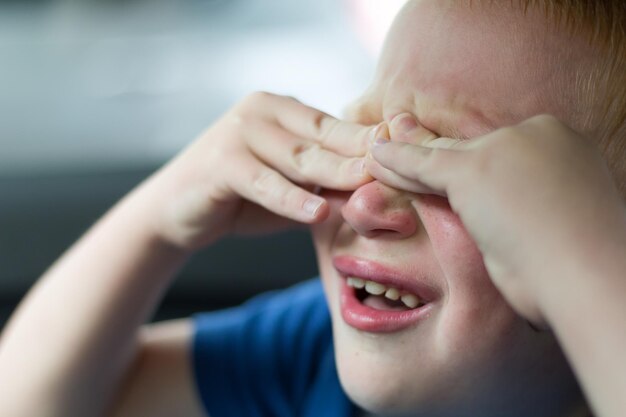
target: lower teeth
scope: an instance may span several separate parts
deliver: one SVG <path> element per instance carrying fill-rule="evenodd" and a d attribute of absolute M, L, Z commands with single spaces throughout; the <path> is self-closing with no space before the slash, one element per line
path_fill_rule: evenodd
<path fill-rule="evenodd" d="M 364 290 L 356 290 L 356 296 L 359 301 L 363 304 L 375 309 L 393 311 L 404 311 L 414 309 L 409 307 L 405 304 L 400 299 L 396 300 L 391 300 L 384 296 L 380 295 L 374 295 L 370 294 Z"/>
<path fill-rule="evenodd" d="M 409 309 L 403 302 L 390 300 L 384 297 L 370 295 L 363 300 L 362 303 L 367 306 L 378 310 L 391 311 L 405 311 Z"/>

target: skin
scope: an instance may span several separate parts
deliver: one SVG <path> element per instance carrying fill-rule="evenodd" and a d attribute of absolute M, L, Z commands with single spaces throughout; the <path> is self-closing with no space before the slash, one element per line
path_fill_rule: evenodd
<path fill-rule="evenodd" d="M 571 239 L 551 241 L 564 254 L 577 253 L 576 261 L 561 255 L 544 276 L 524 268 L 507 279 L 481 260 L 495 259 L 503 271 L 514 270 L 516 256 L 494 256 L 486 243 L 514 234 L 485 226 L 474 213 L 507 213 L 511 199 L 491 199 L 492 208 L 478 192 L 455 193 L 468 188 L 454 186 L 434 174 L 447 159 L 434 158 L 431 171 L 410 168 L 442 152 L 423 153 L 422 144 L 453 145 L 456 141 L 435 139 L 454 131 L 473 137 L 521 121 L 539 112 L 552 112 L 577 130 L 581 119 L 564 107 L 562 91 L 577 77 L 555 64 L 566 57 L 578 73 L 586 64 L 583 51 L 550 32 L 536 15 L 523 19 L 513 11 L 489 9 L 468 13 L 454 2 L 411 1 L 394 27 L 375 84 L 352 109 L 348 121 L 340 121 L 292 99 L 259 92 L 240 102 L 173 160 L 125 197 L 52 266 L 25 298 L 2 333 L 0 341 L 0 415 L 203 416 L 196 392 L 188 353 L 194 330 L 188 319 L 143 327 L 178 271 L 197 250 L 231 234 L 255 234 L 312 224 L 334 326 L 339 370 L 345 389 L 360 405 L 375 412 L 464 416 L 561 414 L 580 399 L 577 387 L 552 333 L 536 333 L 525 323 L 528 319 L 551 326 L 560 339 L 588 393 L 606 416 L 619 416 L 622 385 L 614 384 L 626 371 L 609 363 L 621 354 L 610 347 L 623 345 L 619 320 L 624 313 L 619 294 L 623 294 L 623 245 L 600 245 L 608 229 L 619 243 L 621 228 L 612 223 L 588 232 L 587 241 L 597 243 L 605 256 L 581 264 L 581 251 L 570 252 Z M 344 325 L 337 315 L 336 274 L 330 266 L 331 255 L 358 252 L 371 259 L 403 265 L 436 281 L 441 296 L 428 320 L 416 328 L 383 337 L 362 334 Z M 564 206 L 558 195 L 587 195 L 592 189 L 606 197 L 611 183 L 589 148 L 572 147 L 570 140 L 560 140 L 556 151 L 545 152 L 541 173 L 557 182 L 536 181 L 531 190 L 549 183 L 553 213 L 569 210 L 572 223 L 585 223 L 590 215 Z M 481 177 L 483 156 L 466 166 L 463 175 L 477 174 L 483 195 L 502 193 L 535 171 L 521 163 L 525 175 L 505 169 L 551 141 L 517 141 L 532 144 L 530 151 L 515 146 L 492 183 Z M 530 229 L 521 259 L 531 259 L 546 249 L 533 243 L 563 226 L 538 220 L 536 199 L 527 198 L 510 217 L 492 218 L 504 225 L 540 224 L 542 230 Z M 388 121 L 391 144 L 371 148 L 368 138 L 373 123 Z M 553 122 L 540 124 L 532 137 L 580 137 L 568 128 L 551 129 Z M 403 134 L 396 115 L 406 112 L 416 116 L 421 128 Z M 581 298 L 587 300 L 585 308 L 603 311 L 591 321 L 574 316 Z M 586 173 L 587 181 L 569 181 L 570 187 L 558 186 L 566 171 Z M 501 137 L 526 137 L 507 129 L 494 131 Z M 622 206 L 613 200 L 612 218 L 621 219 Z M 571 150 L 571 164 L 554 163 Z M 551 276 L 565 273 L 572 281 L 548 280 Z M 418 196 L 414 191 L 427 191 L 438 195 Z M 399 157 L 397 146 L 411 146 Z M 457 216 L 442 196 L 450 197 Z M 608 326 L 594 326 L 595 320 L 605 320 Z M 334 191 L 313 193 L 318 186 Z M 464 41 L 473 48 L 458 48 Z M 532 195 L 526 187 L 520 195 Z"/>
<path fill-rule="evenodd" d="M 391 183 L 395 189 L 376 180 L 349 194 L 328 193 L 335 207 L 333 220 L 313 228 L 320 268 L 333 316 L 339 372 L 345 389 L 358 404 L 376 412 L 411 412 L 419 409 L 426 415 L 511 415 L 513 408 L 522 415 L 563 415 L 577 398 L 573 380 L 552 335 L 536 333 L 512 310 L 493 285 L 483 265 L 481 254 L 462 224 L 444 199 L 398 191 L 403 184 Z M 569 53 L 571 38 L 548 31 L 545 19 L 536 11 L 521 19 L 521 10 L 469 8 L 456 2 L 414 1 L 405 7 L 390 33 L 374 84 L 348 112 L 350 120 L 366 124 L 392 120 L 394 116 L 406 111 L 417 116 L 426 137 L 451 136 L 470 138 L 523 120 L 535 114 L 552 112 L 576 126 L 573 107 L 562 104 L 561 90 L 573 83 L 578 74 L 561 70 L 559 63 L 564 53 L 581 67 L 588 65 L 585 48 Z M 356 331 L 343 323 L 338 308 L 338 284 L 340 279 L 332 264 L 332 257 L 349 254 L 429 275 L 443 293 L 431 318 L 419 326 L 391 336 L 374 336 Z M 372 164 L 367 166 L 375 177 L 381 169 Z M 512 374 L 517 384 L 510 386 Z M 478 385 L 470 376 L 482 381 Z"/>
<path fill-rule="evenodd" d="M 200 416 L 204 414 L 195 389 L 189 354 L 193 333 L 192 322 L 184 320 L 152 326 L 144 326 L 178 271 L 197 250 L 230 234 L 256 234 L 276 231 L 322 221 L 329 216 L 328 202 L 311 191 L 314 184 L 341 190 L 352 190 L 372 179 L 364 169 L 362 156 L 367 150 L 367 129 L 360 125 L 340 121 L 291 98 L 256 92 L 233 108 L 180 154 L 125 197 L 101 219 L 45 273 L 25 298 L 3 330 L 0 341 L 0 415 L 65 416 L 69 415 L 160 416 Z M 42 344 L 41 337 L 54 333 Z"/>
<path fill-rule="evenodd" d="M 552 327 L 575 369 L 597 414 L 601 416 L 619 416 L 626 406 L 622 393 L 626 390 L 624 344 L 626 340 L 623 322 L 626 310 L 621 299 L 626 290 L 624 254 L 626 250 L 626 207 L 623 194 L 618 191 L 604 160 L 593 143 L 550 116 L 537 116 L 521 123 L 469 141 L 459 141 L 429 136 L 412 115 L 402 114 L 391 121 L 392 141 L 380 141 L 373 147 L 371 164 L 378 180 L 397 188 L 447 197 L 481 251 L 491 279 L 517 312 L 539 324 Z M 570 261 L 565 262 L 554 253 L 566 253 Z M 510 222 L 510 216 L 521 219 L 516 222 Z"/>
<path fill-rule="evenodd" d="M 579 109 L 578 83 L 583 82 L 595 68 L 596 51 L 584 41 L 558 28 L 538 10 L 530 9 L 525 13 L 509 5 L 490 4 L 486 6 L 479 1 L 471 7 L 458 1 L 410 1 L 400 13 L 389 34 L 380 60 L 376 79 L 367 92 L 348 109 L 348 119 L 371 123 L 390 120 L 396 115 L 405 111 L 415 114 L 423 126 L 441 136 L 466 138 L 479 136 L 503 126 L 514 125 L 539 113 L 550 114 L 584 133 L 592 128 L 586 120 L 594 117 L 587 111 Z"/>

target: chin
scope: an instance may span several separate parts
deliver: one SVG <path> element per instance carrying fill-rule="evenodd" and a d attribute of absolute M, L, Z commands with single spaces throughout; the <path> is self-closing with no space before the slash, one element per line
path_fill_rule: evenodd
<path fill-rule="evenodd" d="M 353 402 L 361 408 L 377 415 L 392 417 L 473 417 L 526 416 L 531 415 L 544 417 L 563 414 L 572 405 L 580 401 L 581 395 L 573 375 L 551 335 L 543 334 L 534 348 L 520 340 L 516 340 L 515 347 L 499 353 L 493 350 L 471 352 L 471 343 L 466 344 L 467 350 L 454 356 L 447 356 L 413 348 L 407 349 L 413 337 L 389 336 L 380 337 L 356 331 L 343 324 L 334 323 L 337 372 L 344 391 Z"/>
<path fill-rule="evenodd" d="M 400 416 L 414 413 L 419 407 L 414 398 L 404 392 L 402 385 L 398 379 L 394 379 L 395 375 L 387 375 L 383 371 L 382 375 L 374 371 L 368 374 L 361 371 L 353 372 L 344 365 L 339 371 L 339 377 L 346 393 L 354 403 L 363 409 L 378 415 L 393 416 Z"/>
<path fill-rule="evenodd" d="M 337 326 L 342 328 L 338 331 L 336 342 L 336 360 L 339 377 L 344 390 L 351 400 L 360 407 L 375 414 L 389 416 L 422 415 L 418 412 L 431 408 L 433 400 L 438 401 L 436 392 L 432 392 L 435 384 L 428 384 L 421 378 L 431 372 L 427 361 L 421 365 L 415 363 L 415 352 L 404 351 L 395 343 L 376 336 L 365 334 L 343 326 Z M 416 374 L 416 369 L 420 369 L 420 375 Z M 407 358 L 399 361 L 398 357 Z"/>

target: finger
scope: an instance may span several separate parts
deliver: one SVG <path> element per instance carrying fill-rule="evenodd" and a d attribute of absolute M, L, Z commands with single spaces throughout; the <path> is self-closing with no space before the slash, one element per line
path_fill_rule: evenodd
<path fill-rule="evenodd" d="M 327 217 L 329 212 L 328 205 L 325 199 L 299 187 L 289 181 L 278 172 L 266 166 L 254 157 L 242 158 L 236 169 L 238 173 L 230 175 L 227 184 L 231 188 L 242 197 L 267 209 L 281 216 L 303 223 L 316 223 Z"/>
<path fill-rule="evenodd" d="M 372 127 L 350 122 L 339 120 L 331 116 L 328 116 L 320 120 L 319 124 L 315 127 L 316 131 L 313 136 L 323 147 L 344 155 L 351 156 L 365 156 L 369 148 L 370 138 Z"/>
<path fill-rule="evenodd" d="M 445 193 L 434 189 L 423 183 L 418 180 L 406 178 L 384 167 L 373 159 L 369 159 L 366 163 L 366 168 L 371 176 L 377 180 L 391 187 L 419 194 L 433 194 L 445 196 Z"/>
<path fill-rule="evenodd" d="M 388 124 L 389 133 L 391 140 L 406 143 L 423 145 L 437 138 L 437 135 L 424 127 L 419 123 L 416 117 L 409 113 L 401 113 L 393 118 Z"/>
<path fill-rule="evenodd" d="M 265 121 L 255 126 L 247 126 L 250 130 L 245 133 L 247 144 L 252 152 L 270 166 L 275 168 L 291 180 L 300 184 L 314 184 L 327 188 L 347 191 L 356 189 L 371 179 L 364 168 L 364 158 L 354 157 L 346 157 L 321 147 L 319 143 L 303 139 L 277 125 Z"/>
<path fill-rule="evenodd" d="M 420 182 L 435 192 L 445 194 L 456 177 L 461 177 L 466 169 L 466 153 L 453 149 L 433 148 L 396 142 L 378 141 L 373 146 L 371 152 L 372 158 L 386 168 L 407 179 Z"/>
<path fill-rule="evenodd" d="M 294 134 L 303 138 L 315 141 L 325 148 L 346 156 L 364 156 L 368 149 L 368 135 L 370 131 L 370 127 L 355 123 L 341 121 L 321 111 L 306 105 L 293 98 L 289 97 L 268 94 L 265 99 L 269 102 L 262 107 L 269 109 L 266 116 Z"/>
<path fill-rule="evenodd" d="M 444 137 L 440 137 L 435 133 L 427 129 L 419 123 L 416 117 L 409 113 L 401 113 L 393 118 L 389 123 L 389 131 L 391 139 L 395 141 L 413 144 L 433 148 L 441 148 L 450 149 L 462 147 L 468 141 Z"/>

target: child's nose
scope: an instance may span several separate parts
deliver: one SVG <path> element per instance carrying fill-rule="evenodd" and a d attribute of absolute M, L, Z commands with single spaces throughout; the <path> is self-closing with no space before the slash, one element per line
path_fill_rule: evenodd
<path fill-rule="evenodd" d="M 401 239 L 409 237 L 417 232 L 419 225 L 419 219 L 406 193 L 389 187 L 377 181 L 373 181 L 357 189 L 341 209 L 342 215 L 347 223 L 359 234 L 365 237 L 384 237 L 394 239 Z"/>

